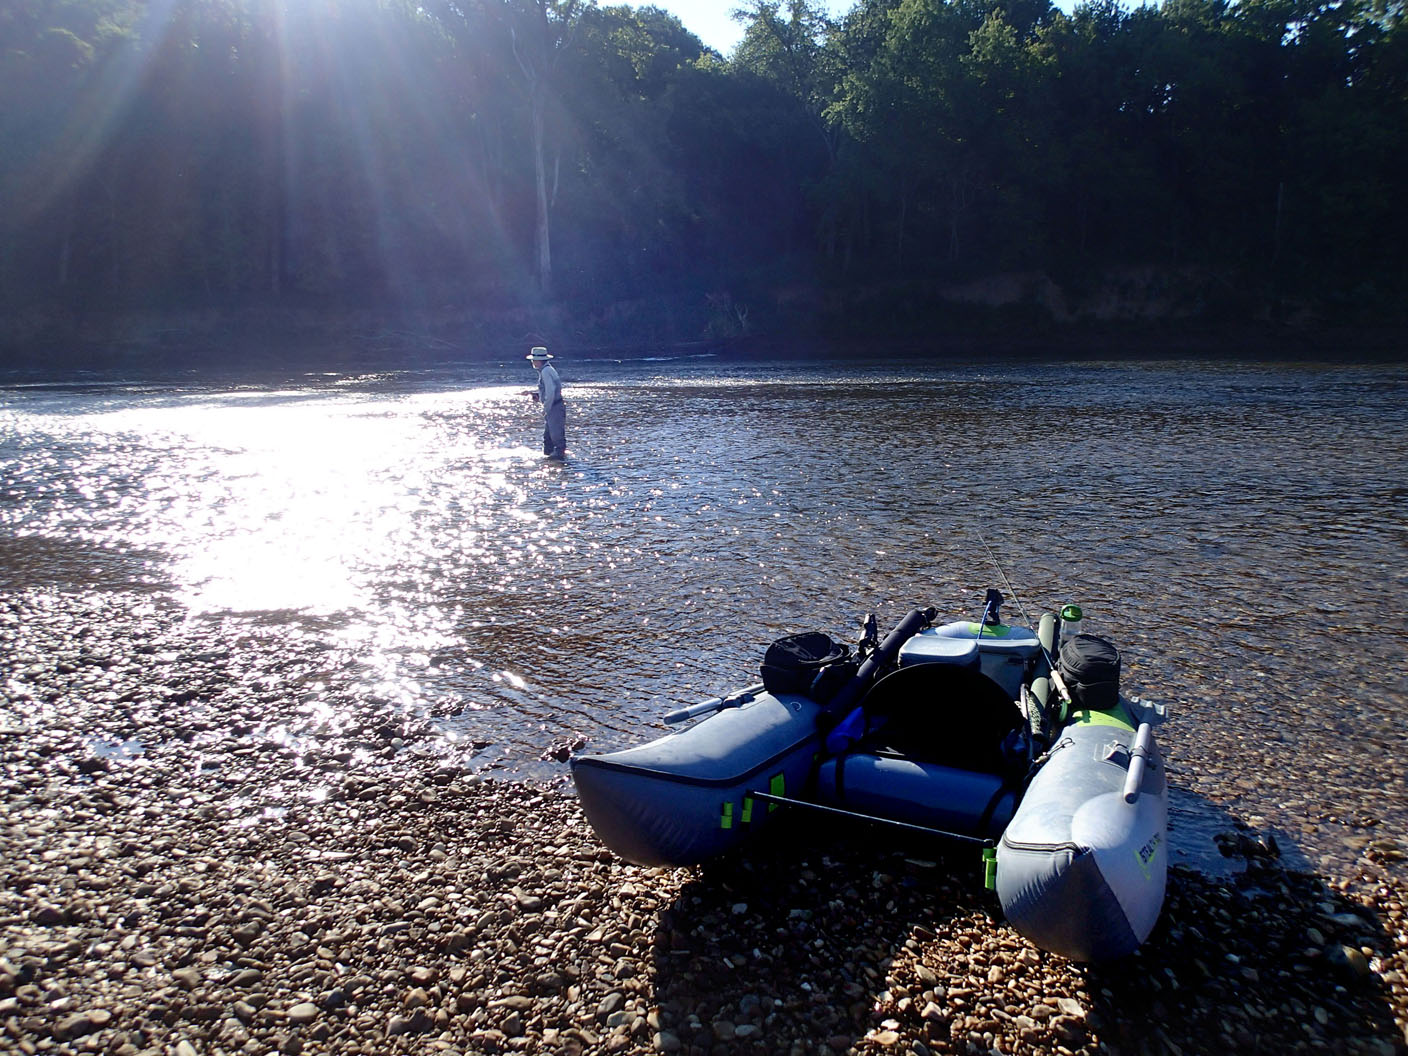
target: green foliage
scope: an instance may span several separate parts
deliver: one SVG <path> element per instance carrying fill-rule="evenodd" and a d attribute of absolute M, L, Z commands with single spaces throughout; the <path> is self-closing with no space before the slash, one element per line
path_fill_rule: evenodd
<path fill-rule="evenodd" d="M 1405 289 L 1405 215 L 1398 200 L 1408 136 L 1408 32 L 1399 0 L 1166 0 L 1160 8 L 1090 0 L 1066 15 L 1044 0 L 861 0 L 839 21 L 814 0 L 754 0 L 740 12 L 746 32 L 733 56 L 715 56 L 675 17 L 656 7 L 586 6 L 570 0 L 10 0 L 0 11 L 0 308 L 74 313 L 103 308 L 281 304 L 511 312 L 551 295 L 584 315 L 634 300 L 681 306 L 678 336 L 733 336 L 767 323 L 769 291 L 827 288 L 875 304 L 919 304 L 936 289 L 999 272 L 1046 273 L 1067 285 L 1122 268 L 1207 276 L 1250 310 L 1292 299 L 1346 305 L 1373 288 L 1387 305 Z"/>

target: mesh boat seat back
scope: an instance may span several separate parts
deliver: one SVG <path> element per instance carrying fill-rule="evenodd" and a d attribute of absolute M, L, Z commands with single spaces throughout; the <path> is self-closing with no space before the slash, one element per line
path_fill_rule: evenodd
<path fill-rule="evenodd" d="M 862 702 L 871 730 L 859 746 L 869 751 L 889 750 L 913 759 L 978 772 L 1002 774 L 1011 768 L 1000 749 L 1006 736 L 1024 723 L 1017 705 L 995 681 L 975 669 L 940 664 L 922 664 L 895 670 L 877 682 Z"/>

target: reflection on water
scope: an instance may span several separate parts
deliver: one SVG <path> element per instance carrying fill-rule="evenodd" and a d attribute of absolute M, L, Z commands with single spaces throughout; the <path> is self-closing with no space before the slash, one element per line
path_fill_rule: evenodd
<path fill-rule="evenodd" d="M 578 735 L 602 745 L 646 736 L 665 711 L 750 681 L 767 641 L 806 628 L 848 636 L 866 610 L 891 623 L 916 604 L 977 615 L 984 590 L 1008 577 L 1019 595 L 1011 616 L 1079 600 L 1092 630 L 1119 640 L 1131 691 L 1172 706 L 1164 737 L 1175 782 L 1207 811 L 1257 819 L 1305 846 L 1312 862 L 1354 856 L 1370 838 L 1408 822 L 1404 777 L 1382 762 L 1404 756 L 1405 542 L 1408 535 L 1408 373 L 1399 368 L 1185 363 L 986 366 L 939 364 L 737 366 L 713 361 L 564 362 L 571 457 L 562 467 L 538 457 L 539 422 L 521 364 L 354 377 L 328 373 L 260 384 L 87 378 L 69 385 L 12 385 L 0 399 L 0 589 L 157 591 L 218 622 L 250 685 L 287 694 L 291 676 L 267 658 L 316 645 L 324 659 L 299 668 L 300 722 L 281 731 L 294 747 L 346 735 L 344 699 L 374 700 L 390 714 L 429 714 L 454 742 L 528 770 L 555 739 Z"/>

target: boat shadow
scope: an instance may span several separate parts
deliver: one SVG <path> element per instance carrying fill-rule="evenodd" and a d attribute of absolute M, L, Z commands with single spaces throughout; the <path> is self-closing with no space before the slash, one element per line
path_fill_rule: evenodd
<path fill-rule="evenodd" d="M 952 864 L 929 856 L 934 848 L 891 845 L 804 819 L 791 819 L 773 836 L 703 866 L 661 916 L 655 956 L 655 998 L 687 1051 L 709 1051 L 720 1044 L 745 1052 L 750 1039 L 768 1052 L 787 1051 L 792 1040 L 811 1053 L 821 1041 L 842 1052 L 878 1024 L 876 1009 L 891 986 L 889 977 L 896 961 L 906 949 L 919 948 L 941 932 L 992 927 L 981 888 L 959 882 Z M 966 863 L 976 876 L 982 866 L 977 850 L 969 850 Z"/>
<path fill-rule="evenodd" d="M 1264 1052 L 1395 1053 L 1405 1051 L 1404 1029 L 1396 1024 L 1390 987 L 1382 974 L 1408 966 L 1408 952 L 1393 925 L 1374 910 L 1334 890 L 1313 873 L 1289 871 L 1271 857 L 1249 857 L 1246 870 L 1228 879 L 1209 877 L 1181 866 L 1172 869 L 1162 918 L 1147 942 L 1133 956 L 1111 964 L 1075 966 L 1093 1003 L 1089 1023 L 1110 1051 L 1135 1053 Z"/>
<path fill-rule="evenodd" d="M 1288 871 L 1273 857 L 1252 857 L 1235 877 L 1212 877 L 1175 865 L 1160 922 L 1139 952 L 1112 964 L 1080 965 L 1037 949 L 1005 923 L 994 895 L 983 887 L 980 856 L 975 848 L 911 841 L 810 819 L 700 869 L 661 915 L 654 950 L 654 996 L 663 1025 L 687 1052 L 778 1052 L 913 1051 L 974 1052 L 1064 1049 L 1075 1052 L 1156 1053 L 1333 1051 L 1395 1053 L 1405 1049 L 1382 972 L 1408 972 L 1401 919 L 1388 927 L 1378 913 L 1342 895 L 1312 873 Z"/>

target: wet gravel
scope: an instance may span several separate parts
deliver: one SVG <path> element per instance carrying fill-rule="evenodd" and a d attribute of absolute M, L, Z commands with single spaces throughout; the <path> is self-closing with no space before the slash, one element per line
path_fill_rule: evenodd
<path fill-rule="evenodd" d="M 747 854 L 695 870 L 648 870 L 617 861 L 593 839 L 564 778 L 537 784 L 498 779 L 476 764 L 474 743 L 446 743 L 428 716 L 401 714 L 330 679 L 351 662 L 327 637 L 198 619 L 142 591 L 84 595 L 43 590 L 0 594 L 0 1052 L 149 1054 L 298 1053 L 990 1053 L 1404 1052 L 1408 1047 L 1408 885 L 1369 856 L 1355 873 L 1315 875 L 1283 869 L 1273 837 L 1244 824 L 1221 835 L 1224 852 L 1244 867 L 1222 880 L 1175 868 L 1163 917 L 1148 945 L 1119 965 L 1077 966 L 1032 947 L 1002 922 L 994 898 L 981 888 L 976 860 L 866 832 L 820 832 L 798 823 Z"/>

